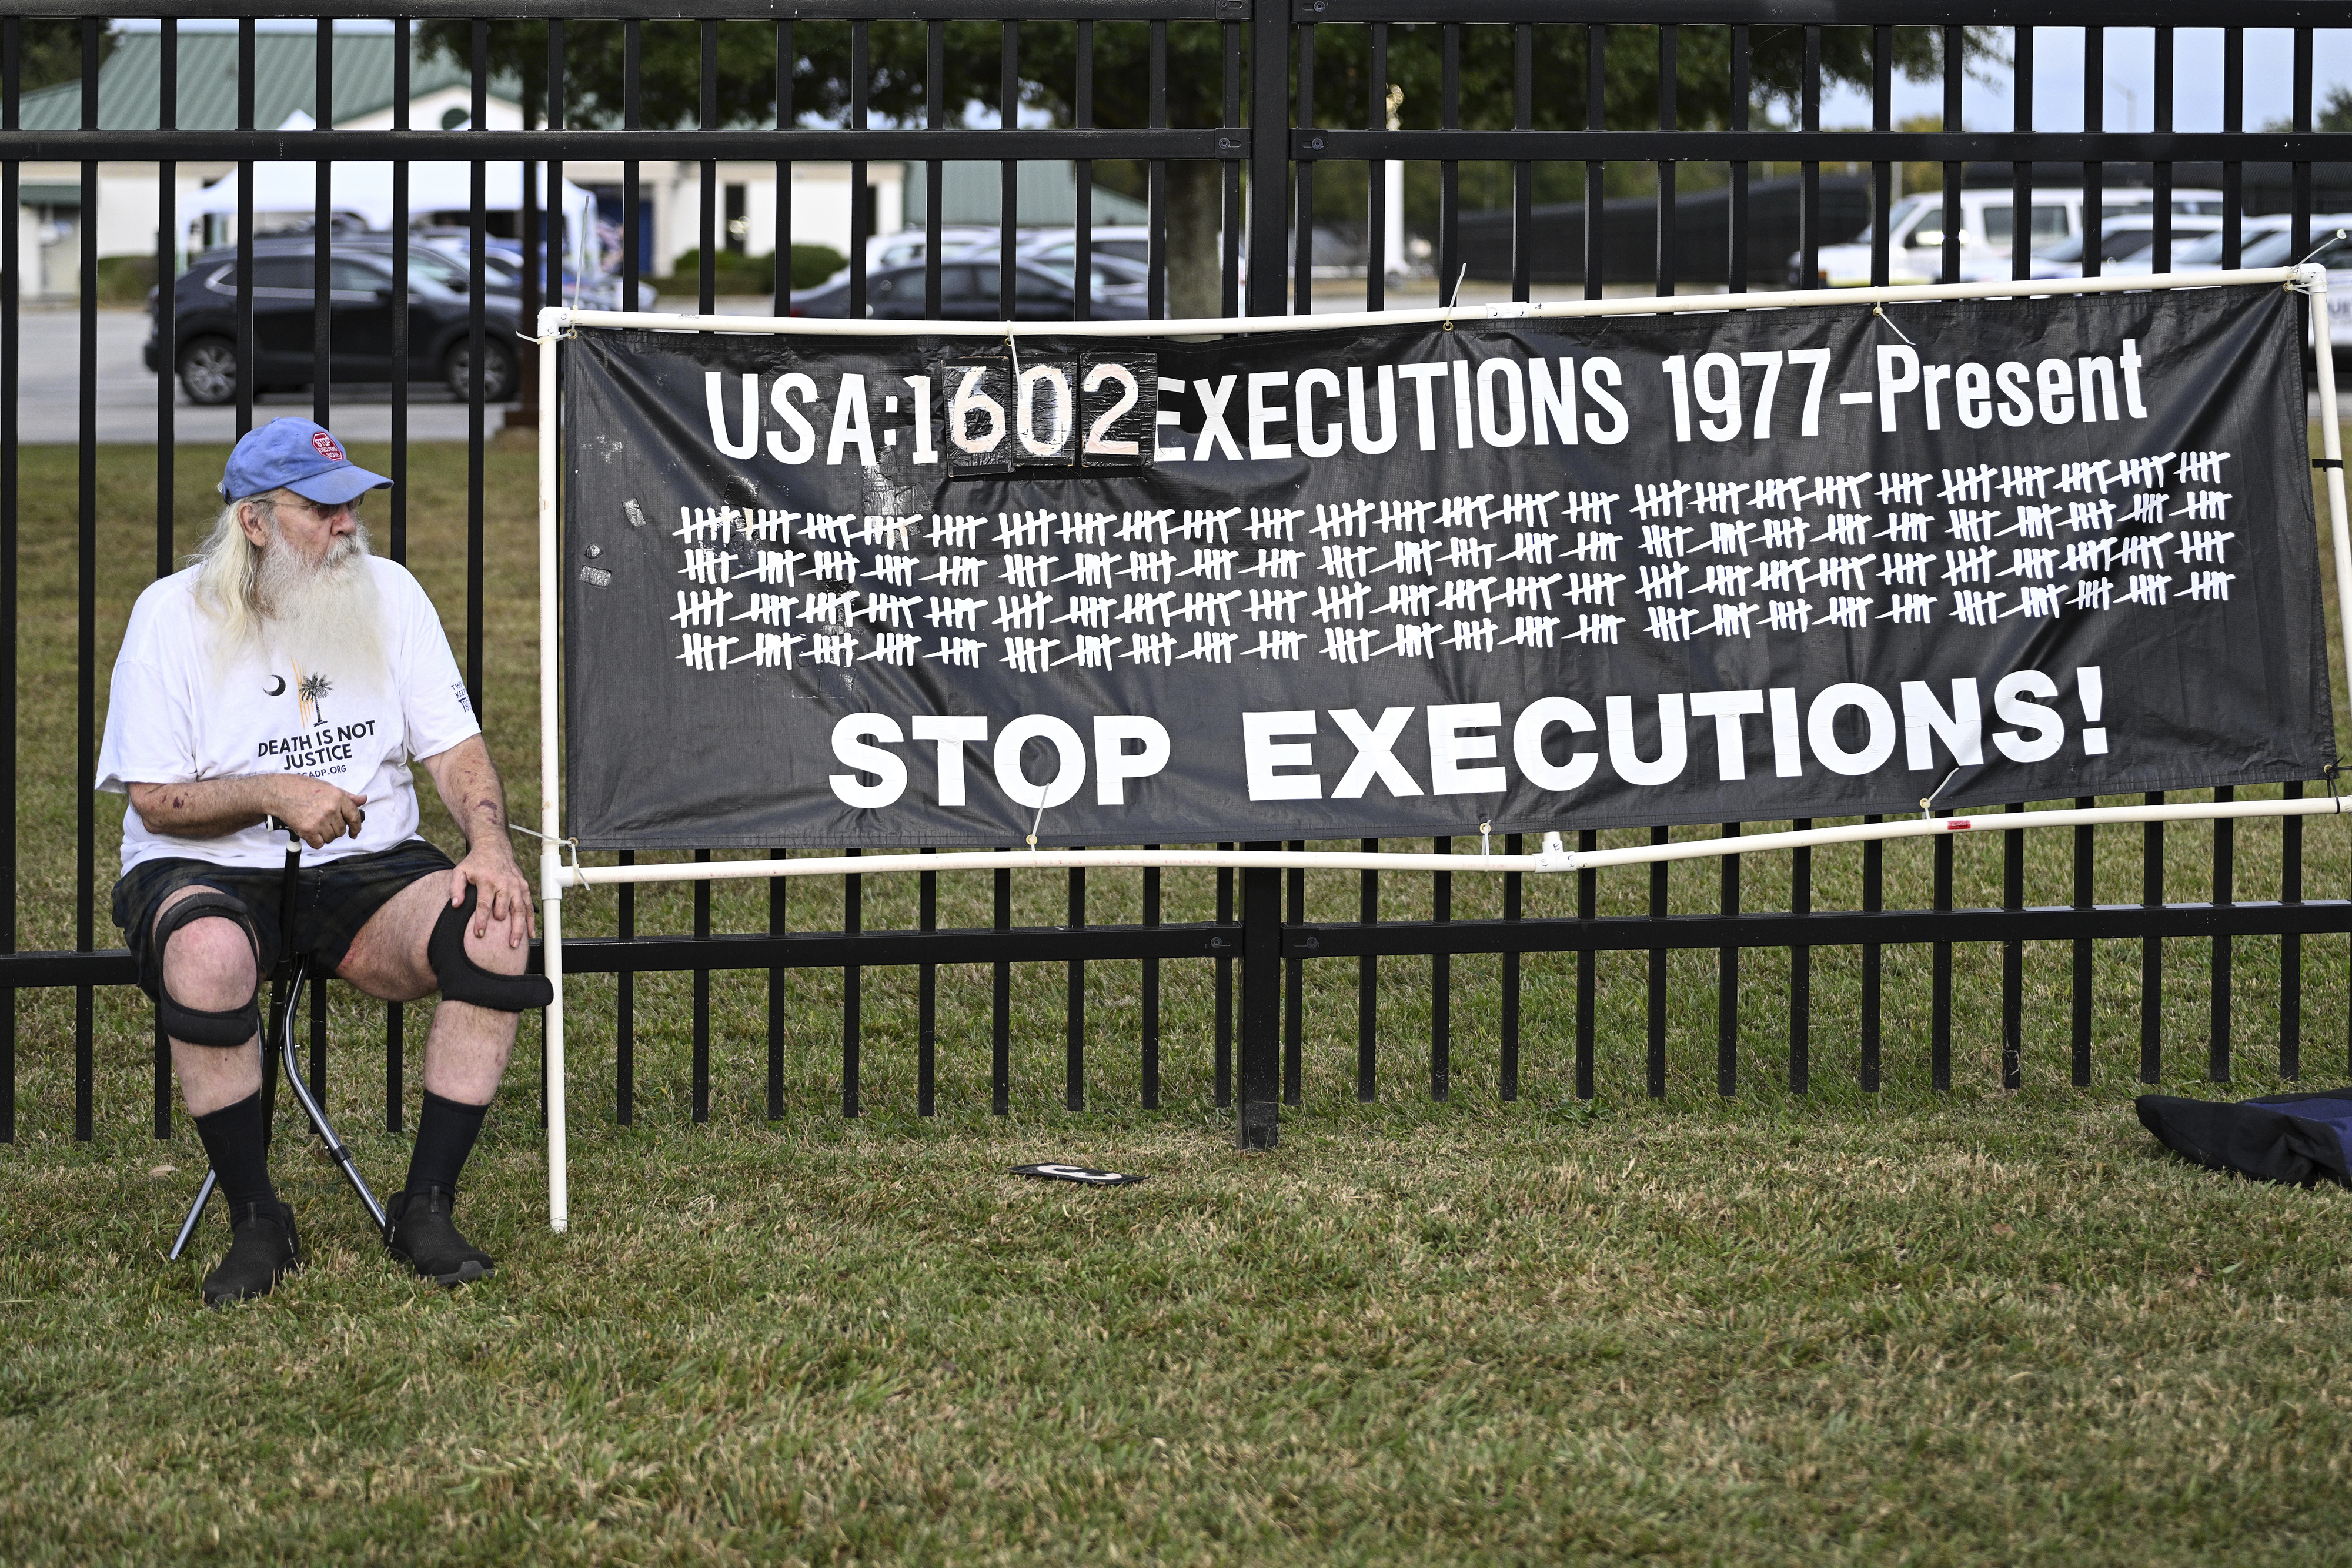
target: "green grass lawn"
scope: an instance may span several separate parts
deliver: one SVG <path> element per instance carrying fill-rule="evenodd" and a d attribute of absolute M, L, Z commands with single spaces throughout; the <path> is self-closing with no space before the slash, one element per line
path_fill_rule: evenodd
<path fill-rule="evenodd" d="M 1137 966 L 1088 967 L 1089 1112 L 1058 1110 L 1066 973 L 1055 964 L 1015 972 L 1013 1114 L 987 1116 L 988 972 L 958 966 L 940 975 L 940 1118 L 914 1117 L 913 976 L 865 976 L 866 1120 L 838 1118 L 839 974 L 789 977 L 784 1121 L 764 1121 L 766 977 L 714 977 L 712 1123 L 688 1119 L 689 977 L 639 979 L 637 1124 L 614 1126 L 612 980 L 572 988 L 573 1232 L 547 1233 L 530 1030 L 470 1176 L 464 1214 L 502 1272 L 454 1296 L 402 1280 L 287 1121 L 278 1165 L 314 1263 L 268 1303 L 214 1315 L 194 1305 L 218 1227 L 178 1266 L 161 1256 L 203 1162 L 183 1118 L 169 1144 L 147 1135 L 149 1013 L 129 992 L 98 998 L 97 1138 L 72 1142 L 72 996 L 20 993 L 18 1143 L 0 1151 L 0 1560 L 1205 1561 L 2340 1562 L 2352 1194 L 2263 1189 L 2185 1168 L 2136 1126 L 2138 946 L 2097 954 L 2096 1085 L 2066 1089 L 2067 953 L 2028 949 L 2026 1092 L 1997 1093 L 1998 955 L 1957 953 L 1954 1093 L 1927 1090 L 1927 953 L 1888 951 L 1885 1092 L 1855 1090 L 1858 955 L 1816 952 L 1812 1095 L 1785 1093 L 1786 955 L 1745 957 L 1740 1098 L 1714 1094 L 1716 957 L 1693 952 L 1669 965 L 1670 1093 L 1642 1094 L 1643 957 L 1600 961 L 1601 1099 L 1570 1104 L 1571 960 L 1527 961 L 1522 1102 L 1496 1104 L 1497 960 L 1454 960 L 1454 1101 L 1426 1103 L 1427 961 L 1382 965 L 1382 1101 L 1354 1103 L 1355 966 L 1308 966 L 1306 1096 L 1273 1155 L 1240 1155 L 1210 1097 L 1211 978 L 1200 964 L 1166 964 L 1164 1112 L 1137 1111 Z M 20 946 L 74 944 L 74 455 L 26 449 L 19 621 Z M 529 452 L 491 454 L 487 717 L 521 820 L 534 821 Z M 110 448 L 101 465 L 99 643 L 106 660 L 152 560 L 152 454 Z M 383 1131 L 380 1007 L 337 993 L 331 1105 L 379 1186 L 397 1185 L 405 1140 Z M 463 452 L 418 447 L 412 461 L 412 557 L 448 622 L 463 626 Z M 2237 943 L 2238 1094 L 2274 1084 L 2279 945 Z M 2305 1082 L 2340 1082 L 2347 1022 L 2347 943 L 2305 943 Z M 2209 948 L 2178 941 L 2166 953 L 2167 1080 L 2189 1092 L 2204 1067 Z M 1047 1158 L 1145 1170 L 1147 1185 L 1099 1193 L 1013 1180 L 1005 1166 Z M 2307 829 L 2307 888 L 2335 897 L 2352 877 L 2352 833 L 2319 820 Z M 180 453 L 180 544 L 200 533 L 219 452 Z M 2277 826 L 2237 831 L 2240 896 L 2275 893 Z M 2138 897 L 2137 831 L 2101 833 L 2100 897 Z M 2206 894 L 2210 833 L 2168 835 L 2173 897 Z M 1956 843 L 1959 902 L 1999 901 L 1999 848 Z M 2070 849 L 2054 834 L 2029 855 L 2029 902 L 2066 897 Z M 1888 849 L 1888 904 L 1927 902 L 1928 849 Z M 1852 905 L 1859 851 L 1818 852 L 1816 907 Z M 912 925 L 912 883 L 868 879 L 867 928 Z M 1746 906 L 1786 907 L 1786 857 L 1747 857 Z M 1016 923 L 1060 920 L 1059 876 L 1017 877 Z M 1134 919 L 1135 878 L 1097 873 L 1090 918 Z M 794 886 L 792 928 L 831 925 L 838 886 Z M 1205 918 L 1212 878 L 1170 874 L 1167 917 Z M 763 890 L 720 887 L 718 929 L 763 924 Z M 646 893 L 640 930 L 687 929 L 689 894 Z M 1311 915 L 1352 918 L 1353 877 L 1310 878 Z M 1712 862 L 1673 873 L 1675 910 L 1714 908 Z M 118 805 L 105 800 L 94 867 L 101 946 Z M 941 923 L 985 923 L 986 883 L 950 883 Z M 1646 909 L 1646 873 L 1604 875 L 1604 911 Z M 610 930 L 609 892 L 566 904 L 575 931 Z M 1426 880 L 1389 878 L 1388 913 L 1425 914 Z M 1573 883 L 1530 880 L 1528 914 L 1567 911 Z M 1496 889 L 1463 875 L 1456 915 L 1497 914 Z"/>

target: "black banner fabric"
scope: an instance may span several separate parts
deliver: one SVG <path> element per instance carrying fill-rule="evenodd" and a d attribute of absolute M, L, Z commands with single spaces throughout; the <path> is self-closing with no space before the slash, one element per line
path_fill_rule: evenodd
<path fill-rule="evenodd" d="M 562 349 L 567 806 L 589 848 L 1005 845 L 1337 839 L 1903 812 L 1943 805 L 2313 779 L 2334 757 L 2294 297 L 2275 287 L 2057 298 L 1550 319 L 1513 318 L 1195 339 L 836 337 L 583 330 Z"/>

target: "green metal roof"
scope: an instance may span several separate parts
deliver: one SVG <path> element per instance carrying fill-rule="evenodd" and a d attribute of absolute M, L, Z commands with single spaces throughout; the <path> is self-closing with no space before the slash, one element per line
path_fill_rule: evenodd
<path fill-rule="evenodd" d="M 234 129 L 236 125 L 236 37 L 229 33 L 184 32 L 177 37 L 178 128 L 195 130 Z M 158 129 L 163 40 L 160 33 L 121 33 L 99 73 L 99 127 L 103 130 Z M 259 32 L 256 37 L 254 127 L 275 130 L 297 111 L 316 116 L 316 37 L 293 32 Z M 338 123 L 390 108 L 396 37 L 389 33 L 336 33 L 333 41 L 333 119 Z M 21 102 L 23 126 L 37 131 L 79 129 L 82 110 L 80 84 L 77 81 L 25 95 Z M 446 57 L 417 52 L 411 67 L 411 99 L 469 82 L 468 73 Z M 520 99 L 520 84 L 509 77 L 493 78 L 488 92 L 509 102 Z"/>

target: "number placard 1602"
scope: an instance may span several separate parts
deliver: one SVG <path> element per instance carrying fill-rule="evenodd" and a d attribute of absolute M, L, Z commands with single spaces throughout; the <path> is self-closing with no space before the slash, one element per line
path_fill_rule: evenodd
<path fill-rule="evenodd" d="M 1150 466 L 1154 455 L 1158 381 L 1156 354 L 1087 354 L 1077 359 L 988 354 L 960 357 L 942 365 L 946 447 L 953 474 L 1004 473 L 1018 468 Z"/>

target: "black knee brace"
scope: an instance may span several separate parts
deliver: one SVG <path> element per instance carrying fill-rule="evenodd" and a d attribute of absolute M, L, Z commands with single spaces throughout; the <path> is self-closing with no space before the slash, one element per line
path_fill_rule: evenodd
<path fill-rule="evenodd" d="M 478 889 L 469 883 L 463 904 L 444 908 L 429 939 L 427 957 L 444 998 L 504 1012 L 519 1013 L 549 1006 L 554 998 L 551 986 L 543 975 L 502 975 L 482 968 L 471 959 L 466 949 L 466 931 L 477 906 Z"/>
<path fill-rule="evenodd" d="M 256 990 L 241 1007 L 221 1011 L 201 1011 L 185 1007 L 173 998 L 159 977 L 156 1000 L 158 1017 L 169 1037 L 193 1044 L 225 1049 L 243 1046 L 258 1033 L 262 1023 L 257 999 L 261 963 L 257 935 L 244 903 L 226 894 L 205 890 L 173 904 L 156 918 L 152 938 L 158 956 L 158 973 L 163 969 L 162 956 L 171 936 L 184 925 L 204 918 L 226 918 L 239 927 L 254 951 Z"/>

